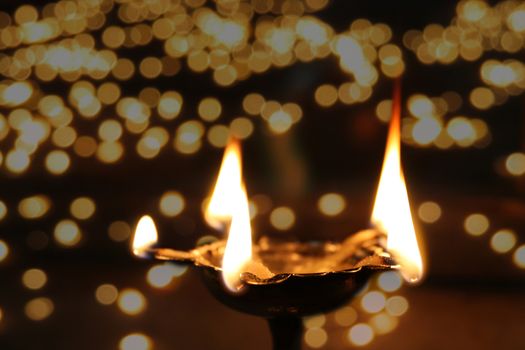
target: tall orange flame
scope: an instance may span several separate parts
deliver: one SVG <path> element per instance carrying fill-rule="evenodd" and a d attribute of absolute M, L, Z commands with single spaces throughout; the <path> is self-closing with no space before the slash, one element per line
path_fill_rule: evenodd
<path fill-rule="evenodd" d="M 242 162 L 240 145 L 238 141 L 231 139 L 225 150 L 220 169 L 214 188 L 205 212 L 205 218 L 208 224 L 216 229 L 224 229 L 229 224 L 236 205 L 235 201 L 231 199 L 233 190 L 242 187 Z"/>
<path fill-rule="evenodd" d="M 234 292 L 238 291 L 241 286 L 240 275 L 252 258 L 252 238 L 248 199 L 242 177 L 242 165 L 241 148 L 237 141 L 231 140 L 226 148 L 216 184 L 204 216 L 210 225 L 217 228 L 223 228 L 230 222 L 228 238 L 222 263 L 222 277 L 227 288 Z"/>
<path fill-rule="evenodd" d="M 401 94 L 399 81 L 394 90 L 392 116 L 381 175 L 378 187 L 371 220 L 376 227 L 387 234 L 387 247 L 394 257 L 400 263 L 402 276 L 409 282 L 414 283 L 421 279 L 424 269 L 417 236 L 414 228 L 404 174 L 401 165 Z"/>

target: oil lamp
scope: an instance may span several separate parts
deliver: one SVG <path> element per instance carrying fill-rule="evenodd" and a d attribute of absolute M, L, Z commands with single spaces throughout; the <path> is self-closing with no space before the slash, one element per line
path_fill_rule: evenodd
<path fill-rule="evenodd" d="M 289 350 L 300 349 L 302 330 L 301 317 L 329 311 L 347 302 L 367 281 L 373 273 L 398 268 L 406 280 L 413 283 L 421 279 L 423 266 L 416 234 L 412 220 L 409 201 L 400 160 L 400 102 L 399 89 L 395 89 L 394 106 L 384 161 L 371 220 L 374 228 L 358 232 L 340 243 L 321 241 L 302 242 L 271 239 L 263 236 L 253 244 L 248 202 L 242 176 L 241 153 L 239 142 L 231 141 L 225 151 L 220 171 L 210 200 L 205 213 L 206 220 L 213 228 L 229 230 L 228 239 L 206 244 L 189 251 L 181 251 L 165 248 L 153 248 L 157 241 L 157 232 L 153 220 L 148 216 L 143 217 L 138 223 L 133 242 L 134 255 L 194 266 L 201 274 L 204 282 L 212 294 L 225 305 L 242 312 L 266 318 L 273 336 L 274 350 Z"/>

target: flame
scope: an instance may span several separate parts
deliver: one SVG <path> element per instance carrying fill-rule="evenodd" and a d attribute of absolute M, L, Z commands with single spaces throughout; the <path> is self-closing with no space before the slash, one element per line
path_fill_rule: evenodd
<path fill-rule="evenodd" d="M 382 171 L 372 214 L 372 223 L 387 234 L 387 248 L 401 266 L 401 273 L 408 282 L 414 283 L 420 280 L 423 274 L 423 263 L 413 222 L 405 180 L 401 164 L 401 158 L 400 154 L 401 142 L 400 122 L 401 118 L 401 105 L 400 88 L 398 84 L 395 89 L 391 124 L 388 137 Z"/>
<path fill-rule="evenodd" d="M 150 216 L 146 215 L 139 220 L 136 228 L 133 239 L 132 244 L 132 250 L 135 255 L 141 257 L 146 257 L 146 251 L 153 246 L 157 242 L 158 238 L 157 230 L 155 224 L 153 220 Z"/>
<path fill-rule="evenodd" d="M 237 291 L 240 287 L 240 275 L 252 258 L 252 240 L 248 200 L 244 186 L 233 191 L 236 193 L 230 200 L 235 202 L 235 210 L 233 214 L 227 242 L 222 263 L 222 275 L 225 285 L 232 291 Z"/>
<path fill-rule="evenodd" d="M 242 175 L 241 152 L 239 143 L 232 139 L 225 150 L 221 166 L 214 189 L 205 212 L 205 219 L 209 225 L 217 229 L 224 229 L 230 222 L 232 215 L 235 211 L 236 201 L 232 199 L 233 191 L 242 187 Z"/>
<path fill-rule="evenodd" d="M 248 199 L 242 179 L 241 149 L 237 141 L 232 140 L 226 148 L 216 184 L 205 214 L 205 218 L 210 225 L 217 228 L 224 228 L 231 220 L 227 242 L 222 263 L 222 277 L 227 288 L 234 292 L 238 291 L 241 286 L 240 275 L 252 258 L 252 241 Z"/>

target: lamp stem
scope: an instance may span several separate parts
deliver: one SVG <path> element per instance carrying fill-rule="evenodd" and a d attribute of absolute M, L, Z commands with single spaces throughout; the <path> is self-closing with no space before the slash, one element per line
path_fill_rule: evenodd
<path fill-rule="evenodd" d="M 290 317 L 283 317 L 269 318 L 267 319 L 273 340 L 273 350 L 300 350 L 301 348 L 303 329 L 303 323 L 300 317 L 288 316 Z"/>

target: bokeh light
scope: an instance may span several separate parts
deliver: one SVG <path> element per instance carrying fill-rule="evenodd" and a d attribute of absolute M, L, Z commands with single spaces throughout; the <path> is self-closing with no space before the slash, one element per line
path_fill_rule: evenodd
<path fill-rule="evenodd" d="M 0 199 L 0 221 L 4 219 L 7 215 L 8 214 L 8 210 L 6 204 L 2 201 Z"/>
<path fill-rule="evenodd" d="M 345 210 L 346 206 L 346 202 L 345 198 L 341 195 L 337 193 L 328 193 L 321 196 L 318 201 L 318 207 L 321 212 L 325 215 L 330 216 L 336 216 L 340 214 Z"/>
<path fill-rule="evenodd" d="M 327 333 L 324 329 L 320 328 L 311 328 L 306 330 L 304 337 L 305 342 L 309 347 L 314 348 L 319 348 L 323 347 L 326 343 L 328 339 L 328 337 Z"/>
<path fill-rule="evenodd" d="M 494 234 L 491 238 L 490 244 L 492 249 L 496 252 L 501 254 L 509 252 L 514 248 L 517 242 L 517 236 L 513 231 L 506 229 L 503 230 L 500 230 Z"/>
<path fill-rule="evenodd" d="M 505 163 L 506 169 L 508 173 L 514 176 L 521 176 L 525 175 L 525 153 L 514 153 L 509 155 L 506 159 Z"/>
<path fill-rule="evenodd" d="M 320 314 L 312 316 L 306 317 L 303 319 L 303 323 L 305 327 L 305 328 L 310 329 L 319 328 L 323 327 L 326 323 L 326 316 L 323 314 Z"/>
<path fill-rule="evenodd" d="M 401 287 L 403 283 L 403 281 L 399 273 L 397 272 L 383 272 L 378 278 L 378 285 L 383 291 L 388 292 L 394 292 L 398 291 Z"/>
<path fill-rule="evenodd" d="M 31 320 L 36 321 L 42 321 L 46 319 L 53 313 L 54 309 L 54 304 L 52 300 L 48 298 L 44 297 L 40 297 L 33 299 L 26 303 L 25 308 L 25 313 L 27 317 Z"/>
<path fill-rule="evenodd" d="M 119 350 L 151 350 L 153 347 L 153 342 L 150 337 L 141 333 L 134 333 L 126 336 L 121 339 L 119 343 Z"/>
<path fill-rule="evenodd" d="M 370 322 L 373 329 L 375 333 L 381 335 L 387 334 L 395 330 L 399 322 L 397 318 L 384 313 L 376 315 L 372 317 Z"/>
<path fill-rule="evenodd" d="M 513 260 L 516 265 L 520 268 L 525 269 L 525 245 L 522 245 L 516 249 L 513 255 Z"/>
<path fill-rule="evenodd" d="M 5 241 L 1 240 L 0 241 L 0 262 L 4 261 L 8 256 L 9 254 L 9 248 Z"/>
<path fill-rule="evenodd" d="M 179 192 L 175 191 L 169 191 L 164 193 L 161 198 L 159 204 L 159 208 L 162 214 L 168 217 L 174 217 L 180 214 L 184 210 L 185 206 L 185 201 L 183 196 Z"/>
<path fill-rule="evenodd" d="M 442 210 L 439 204 L 431 201 L 427 202 L 425 202 L 420 205 L 418 209 L 418 215 L 420 219 L 424 222 L 429 224 L 437 222 L 441 217 L 442 213 Z"/>
<path fill-rule="evenodd" d="M 356 310 L 350 306 L 344 306 L 336 311 L 334 315 L 335 320 L 337 324 L 343 327 L 348 327 L 352 325 L 356 322 L 358 318 L 358 314 Z"/>
<path fill-rule="evenodd" d="M 295 213 L 291 208 L 287 207 L 278 207 L 271 211 L 270 218 L 270 222 L 272 226 L 279 230 L 288 230 L 294 225 L 295 221 Z"/>
<path fill-rule="evenodd" d="M 377 313 L 381 311 L 385 308 L 386 302 L 386 298 L 384 294 L 380 292 L 376 291 L 372 291 L 365 294 L 361 300 L 361 305 L 364 310 L 369 313 Z"/>
<path fill-rule="evenodd" d="M 185 266 L 176 265 L 168 263 L 164 264 L 156 265 L 150 268 L 147 274 L 147 280 L 149 284 L 153 287 L 158 288 L 164 288 L 168 286 L 173 282 L 175 278 L 180 276 L 184 274 L 186 270 Z"/>
<path fill-rule="evenodd" d="M 54 237 L 57 243 L 66 247 L 73 247 L 77 245 L 82 239 L 82 235 L 79 227 L 76 222 L 67 219 L 61 221 L 55 226 L 54 233 Z"/>
<path fill-rule="evenodd" d="M 220 117 L 222 112 L 222 108 L 221 104 L 218 99 L 212 97 L 208 97 L 200 101 L 198 108 L 198 112 L 200 117 L 204 120 L 210 122 L 215 120 Z"/>
<path fill-rule="evenodd" d="M 22 276 L 22 281 L 25 287 L 32 290 L 37 290 L 43 288 L 47 282 L 47 275 L 42 269 L 33 268 L 33 269 L 26 270 Z"/>
<path fill-rule="evenodd" d="M 76 218 L 81 220 L 85 220 L 91 218 L 95 212 L 96 208 L 95 202 L 91 198 L 87 197 L 78 197 L 71 203 L 70 208 L 71 215 Z"/>
<path fill-rule="evenodd" d="M 131 235 L 131 228 L 129 224 L 127 222 L 123 221 L 116 221 L 111 223 L 108 229 L 108 234 L 110 238 L 114 241 L 119 242 L 126 241 Z"/>
<path fill-rule="evenodd" d="M 141 292 L 136 289 L 130 288 L 122 290 L 119 294 L 117 303 L 120 310 L 124 313 L 128 315 L 134 316 L 139 314 L 143 312 L 147 306 L 147 302 L 144 296 Z"/>
<path fill-rule="evenodd" d="M 25 198 L 19 202 L 18 208 L 19 214 L 23 217 L 27 219 L 38 219 L 44 216 L 49 211 L 50 207 L 50 202 L 49 198 L 43 195 L 37 195 Z"/>
<path fill-rule="evenodd" d="M 402 296 L 393 296 L 388 299 L 386 303 L 386 309 L 388 313 L 392 316 L 396 316 L 398 317 L 403 315 L 407 312 L 409 308 L 409 304 L 406 298 Z"/>
<path fill-rule="evenodd" d="M 348 338 L 351 343 L 356 346 L 365 346 L 369 344 L 373 341 L 374 337 L 374 333 L 372 328 L 368 324 L 360 323 L 353 326 L 350 330 L 348 334 Z"/>
<path fill-rule="evenodd" d="M 485 215 L 477 213 L 479 214 L 471 214 L 466 218 L 464 223 L 464 227 L 467 233 L 474 236 L 478 236 L 482 235 L 487 232 L 490 226 L 489 219 Z"/>
<path fill-rule="evenodd" d="M 103 305 L 110 305 L 116 302 L 119 294 L 117 289 L 114 285 L 110 284 L 103 284 L 98 287 L 97 288 L 95 292 L 95 297 L 98 302 Z"/>

